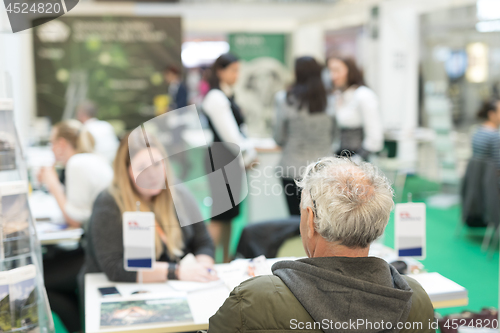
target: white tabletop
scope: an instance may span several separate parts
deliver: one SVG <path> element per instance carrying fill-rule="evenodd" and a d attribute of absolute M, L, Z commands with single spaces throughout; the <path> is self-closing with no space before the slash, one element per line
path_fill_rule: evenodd
<path fill-rule="evenodd" d="M 29 202 L 32 216 L 34 220 L 38 238 L 42 245 L 50 245 L 68 242 L 78 242 L 83 234 L 83 228 L 67 228 L 63 215 L 54 197 L 47 193 L 40 191 L 34 191 L 29 198 Z"/>
<path fill-rule="evenodd" d="M 144 332 L 148 333 L 171 332 L 187 332 L 208 329 L 208 322 L 210 317 L 215 314 L 228 296 L 231 290 L 249 277 L 246 273 L 248 269 L 248 259 L 238 259 L 229 264 L 214 265 L 221 280 L 205 284 L 192 282 L 176 281 L 165 283 L 144 284 L 132 283 L 120 283 L 110 282 L 104 273 L 93 273 L 85 275 L 85 321 L 87 333 L 115 332 Z M 117 302 L 122 297 L 128 300 L 132 297 L 136 300 L 141 300 L 152 298 L 168 297 L 169 294 L 183 292 L 187 293 L 187 299 L 194 321 L 187 323 L 163 323 L 100 328 L 100 305 L 103 300 L 97 288 L 116 286 L 122 296 L 116 298 Z M 434 277 L 444 278 L 438 274 L 430 273 L 424 273 L 420 275 L 427 281 L 421 284 L 433 301 L 435 308 L 449 307 L 467 304 L 468 299 L 466 289 L 460 286 L 462 293 L 458 298 L 443 288 L 431 288 L 434 284 Z M 392 254 L 393 250 L 382 245 L 375 245 L 371 252 L 372 256 L 378 256 L 386 260 L 394 259 Z M 260 274 L 271 274 L 271 265 L 280 260 L 293 260 L 297 258 L 275 258 L 265 260 L 265 266 L 261 267 Z M 420 265 L 416 265 L 411 259 L 406 263 L 418 269 L 424 268 Z M 147 291 L 147 294 L 132 295 L 133 291 Z"/>
<path fill-rule="evenodd" d="M 104 273 L 91 273 L 85 275 L 85 324 L 87 333 L 114 332 L 145 332 L 149 333 L 166 332 L 187 332 L 208 329 L 209 318 L 214 315 L 229 295 L 231 290 L 249 277 L 247 273 L 249 259 L 240 259 L 227 264 L 218 264 L 214 266 L 221 280 L 208 283 L 202 283 L 179 281 L 173 281 L 166 283 L 150 283 L 146 284 L 130 283 L 115 283 L 108 280 Z M 153 297 L 166 297 L 173 292 L 186 292 L 193 319 L 192 323 L 165 323 L 105 328 L 100 328 L 100 305 L 103 300 L 97 288 L 116 286 L 122 296 L 115 299 L 118 301 L 122 298 L 141 300 Z M 260 274 L 272 274 L 271 267 L 275 262 L 282 260 L 292 260 L 297 258 L 282 257 L 264 260 L 264 264 L 260 266 Z M 148 291 L 148 293 L 130 296 L 135 291 Z"/>
<path fill-rule="evenodd" d="M 128 296 L 135 291 L 150 291 L 156 295 L 166 294 L 177 291 L 168 283 L 141 284 L 135 283 L 114 283 L 109 281 L 104 273 L 93 273 L 85 275 L 85 324 L 87 333 L 110 332 L 145 332 L 149 333 L 166 332 L 187 332 L 208 329 L 208 322 L 210 317 L 217 312 L 229 295 L 230 291 L 222 281 L 212 285 L 207 289 L 203 289 L 191 292 L 187 292 L 187 300 L 193 316 L 193 322 L 187 323 L 163 323 L 107 328 L 100 328 L 100 306 L 102 298 L 97 288 L 115 286 L 123 296 Z M 142 300 L 144 296 L 138 296 Z"/>

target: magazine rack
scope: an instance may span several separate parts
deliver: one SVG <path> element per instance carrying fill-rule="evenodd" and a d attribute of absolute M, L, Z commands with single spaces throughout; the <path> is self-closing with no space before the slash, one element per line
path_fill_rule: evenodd
<path fill-rule="evenodd" d="M 14 109 L 13 100 L 7 93 L 6 84 L 2 85 L 2 78 L 0 74 L 0 331 L 7 332 L 31 332 L 54 333 L 54 326 L 43 279 L 41 247 L 37 237 L 36 231 L 28 203 L 28 196 L 29 190 L 27 172 L 22 153 L 21 145 L 14 122 Z"/>

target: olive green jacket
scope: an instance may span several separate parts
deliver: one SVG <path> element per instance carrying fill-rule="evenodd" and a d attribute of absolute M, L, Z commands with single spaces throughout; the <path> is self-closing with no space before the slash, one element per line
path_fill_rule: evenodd
<path fill-rule="evenodd" d="M 316 290 L 311 281 L 302 285 L 300 280 L 294 288 L 296 294 L 300 294 L 301 290 L 312 295 L 313 300 L 318 299 L 317 304 L 309 303 L 307 310 L 281 278 L 275 275 L 267 275 L 250 279 L 242 283 L 232 291 L 229 297 L 215 315 L 210 318 L 209 325 L 209 333 L 230 332 L 276 333 L 293 331 L 310 332 L 338 332 L 342 331 L 359 332 L 380 332 L 384 330 L 378 330 L 360 322 L 360 326 L 341 327 L 335 326 L 336 322 L 325 321 L 317 318 L 331 318 L 328 314 L 343 312 L 348 315 L 337 325 L 347 325 L 348 316 L 354 322 L 358 320 L 372 321 L 372 325 L 377 325 L 373 322 L 384 317 L 384 311 L 395 311 L 387 309 L 394 304 L 404 304 L 389 299 L 389 304 L 386 296 L 382 296 L 379 303 L 374 297 L 364 312 L 356 311 L 355 302 L 361 303 L 361 310 L 364 306 L 365 300 L 356 300 L 350 295 L 347 302 L 341 303 L 337 301 L 326 305 L 330 299 L 337 297 L 331 292 L 338 292 L 337 284 L 332 284 L 328 287 L 320 286 L 321 291 L 328 290 L 327 299 L 321 300 L 321 294 L 315 294 Z M 408 291 L 408 312 L 401 308 L 402 317 L 398 320 L 411 328 L 399 330 L 385 330 L 387 332 L 396 332 L 409 333 L 413 332 L 426 333 L 435 332 L 430 325 L 434 320 L 434 312 L 432 304 L 428 296 L 421 286 L 414 280 L 408 277 L 400 280 L 408 288 L 397 293 L 399 297 Z M 372 286 L 377 298 L 381 295 L 380 290 Z M 370 289 L 370 284 L 363 281 L 362 288 Z M 301 274 L 293 277 L 297 283 Z M 273 267 L 274 274 L 278 270 L 275 263 Z M 312 276 L 303 276 L 305 282 Z M 344 270 L 342 274 L 347 274 L 348 270 Z M 304 303 L 304 296 L 300 296 Z"/>

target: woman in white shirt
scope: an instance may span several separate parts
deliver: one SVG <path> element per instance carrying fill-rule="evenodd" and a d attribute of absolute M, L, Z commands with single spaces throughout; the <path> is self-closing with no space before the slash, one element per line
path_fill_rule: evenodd
<path fill-rule="evenodd" d="M 337 123 L 340 129 L 340 147 L 338 154 L 346 153 L 349 154 L 355 153 L 364 159 L 366 159 L 370 153 L 375 153 L 382 150 L 384 141 L 383 134 L 382 120 L 378 104 L 378 99 L 374 92 L 365 85 L 362 73 L 356 65 L 354 60 L 349 58 L 344 58 L 333 57 L 328 60 L 328 66 L 334 86 L 335 101 L 336 107 L 335 114 Z"/>
<path fill-rule="evenodd" d="M 55 125 L 51 134 L 51 142 L 56 161 L 65 167 L 65 186 L 62 185 L 54 168 L 44 168 L 40 171 L 39 179 L 55 198 L 63 214 L 68 225 L 72 227 L 81 227 L 90 217 L 94 201 L 99 193 L 110 185 L 113 177 L 113 172 L 109 164 L 104 158 L 92 153 L 94 148 L 94 139 L 88 130 L 78 120 L 67 120 Z"/>
<path fill-rule="evenodd" d="M 212 147 L 211 156 L 207 156 L 205 161 L 207 174 L 220 169 L 235 159 L 239 152 L 237 148 L 241 149 L 243 159 L 247 168 L 255 160 L 256 154 L 252 144 L 244 134 L 244 117 L 239 107 L 234 100 L 233 87 L 239 76 L 239 59 L 233 55 L 228 53 L 220 56 L 214 63 L 211 70 L 211 76 L 209 83 L 211 89 L 206 96 L 202 104 L 203 111 L 207 117 L 209 125 L 214 135 L 213 143 L 223 143 Z M 225 195 L 215 190 L 220 186 L 211 178 L 210 186 L 212 194 L 212 218 L 208 229 L 216 246 L 222 243 L 225 263 L 229 260 L 229 245 L 231 230 L 231 221 L 239 215 L 239 204 L 235 205 L 230 209 L 219 214 L 215 212 L 225 206 Z M 241 188 L 234 188 L 234 184 L 241 184 L 243 180 L 243 175 L 232 175 L 230 187 L 226 176 L 226 183 L 232 197 L 232 202 L 241 202 L 235 198 L 239 196 Z M 238 181 L 232 177 L 241 177 Z"/>
<path fill-rule="evenodd" d="M 40 172 L 38 178 L 55 198 L 69 227 L 86 227 L 86 223 L 90 217 L 94 201 L 99 193 L 110 185 L 113 177 L 113 172 L 108 162 L 103 158 L 92 153 L 94 146 L 94 139 L 82 123 L 76 120 L 69 120 L 56 124 L 53 128 L 50 139 L 56 162 L 65 167 L 65 186 L 62 185 L 54 168 L 43 168 Z M 83 265 L 84 255 L 82 245 L 75 249 L 60 248 L 56 246 L 49 247 L 44 255 L 44 280 L 47 293 L 52 310 L 57 313 L 66 327 L 71 332 L 80 331 L 80 312 L 77 294 L 77 275 Z"/>

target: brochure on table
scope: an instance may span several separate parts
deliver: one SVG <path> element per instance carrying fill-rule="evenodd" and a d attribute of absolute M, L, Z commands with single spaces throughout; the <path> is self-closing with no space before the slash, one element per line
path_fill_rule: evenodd
<path fill-rule="evenodd" d="M 134 325 L 139 325 L 174 322 L 193 322 L 193 317 L 188 302 L 186 293 L 173 293 L 160 297 L 156 295 L 146 296 L 143 295 L 139 298 L 131 296 L 126 298 L 117 298 L 106 300 L 101 303 L 101 308 L 100 327 L 112 327 Z"/>

